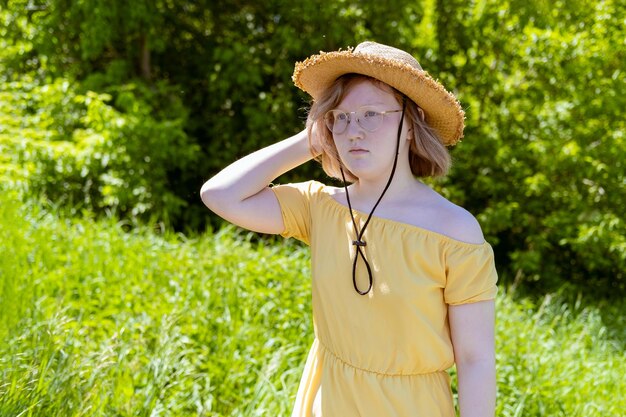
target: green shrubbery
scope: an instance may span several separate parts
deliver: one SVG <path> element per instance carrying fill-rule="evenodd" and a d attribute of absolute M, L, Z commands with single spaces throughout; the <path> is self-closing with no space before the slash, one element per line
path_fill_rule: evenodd
<path fill-rule="evenodd" d="M 624 294 L 626 288 L 626 225 L 623 214 L 626 203 L 626 120 L 623 116 L 626 99 L 626 76 L 623 67 L 626 57 L 622 30 L 626 9 L 616 2 L 579 2 L 586 8 L 544 10 L 540 5 L 536 11 L 512 3 L 513 9 L 506 12 L 495 2 L 490 2 L 476 15 L 462 9 L 449 10 L 456 17 L 444 39 L 447 50 L 454 57 L 442 63 L 466 106 L 468 120 L 466 138 L 455 150 L 456 168 L 445 185 L 459 202 L 477 214 L 488 236 L 507 263 L 507 272 L 539 291 L 571 283 L 599 295 Z"/>
<path fill-rule="evenodd" d="M 178 216 L 187 203 L 176 193 L 175 184 L 170 183 L 169 178 L 188 170 L 197 162 L 199 149 L 183 130 L 186 120 L 186 112 L 176 97 L 166 90 L 154 92 L 141 84 L 127 84 L 115 87 L 113 93 L 80 92 L 81 85 L 68 79 L 58 78 L 52 83 L 42 84 L 27 76 L 22 76 L 19 81 L 6 82 L 0 100 L 0 151 L 0 173 L 3 182 L 13 183 L 32 195 L 42 195 L 56 203 L 75 211 L 87 209 L 97 212 L 113 211 L 121 217 L 145 219 L 153 218 L 166 221 L 172 216 Z M 166 109 L 159 109 L 156 100 L 170 100 Z"/>
<path fill-rule="evenodd" d="M 294 63 L 319 50 L 331 50 L 371 39 L 403 47 L 415 54 L 429 72 L 457 94 L 467 113 L 465 140 L 452 151 L 456 164 L 449 178 L 434 184 L 453 201 L 469 209 L 480 219 L 487 238 L 494 244 L 502 278 L 538 291 L 570 285 L 601 296 L 626 294 L 626 224 L 623 213 L 626 202 L 626 123 L 622 113 L 626 103 L 624 26 L 626 7 L 619 1 L 562 0 L 549 7 L 543 1 L 389 1 L 358 5 L 343 0 L 321 5 L 311 2 L 244 2 L 233 8 L 223 1 L 164 2 L 113 2 L 115 7 L 103 7 L 99 0 L 76 3 L 12 0 L 0 13 L 0 80 L 2 87 L 0 106 L 0 168 L 5 182 L 19 182 L 29 192 L 75 210 L 114 211 L 122 218 L 152 218 L 179 229 L 202 229 L 208 215 L 196 196 L 203 181 L 231 161 L 301 129 L 305 96 L 292 85 L 290 78 Z M 311 164 L 285 176 L 284 181 L 324 175 Z"/>

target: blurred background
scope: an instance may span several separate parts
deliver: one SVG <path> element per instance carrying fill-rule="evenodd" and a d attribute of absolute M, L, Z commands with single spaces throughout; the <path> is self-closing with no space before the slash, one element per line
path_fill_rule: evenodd
<path fill-rule="evenodd" d="M 623 306 L 626 293 L 626 114 L 626 3 L 622 0 L 500 1 L 420 0 L 351 1 L 97 0 L 0 0 L 0 211 L 2 215 L 0 335 L 5 341 L 0 379 L 0 415 L 16 415 L 27 409 L 40 410 L 31 415 L 251 415 L 288 410 L 311 331 L 307 316 L 290 321 L 286 302 L 243 306 L 240 295 L 282 286 L 284 278 L 270 278 L 284 257 L 298 257 L 297 269 L 286 265 L 282 273 L 301 276 L 293 309 L 308 311 L 307 257 L 301 246 L 226 228 L 200 203 L 201 184 L 227 163 L 303 129 L 309 99 L 291 81 L 294 64 L 317 52 L 347 48 L 367 39 L 395 46 L 416 55 L 424 69 L 457 95 L 466 113 L 465 139 L 450 150 L 455 164 L 448 178 L 428 182 L 453 202 L 466 208 L 479 219 L 486 237 L 495 249 L 502 291 L 516 296 L 521 320 L 543 321 L 541 306 L 551 305 L 555 312 L 546 331 L 555 331 L 554 317 L 580 317 L 591 320 L 609 345 L 597 363 L 613 372 L 603 405 L 565 407 L 566 401 L 531 402 L 528 387 L 500 402 L 499 415 L 613 415 L 608 400 L 623 388 L 624 356 Z M 211 358 L 229 342 L 217 335 L 240 331 L 203 316 L 213 331 L 212 340 L 179 324 L 192 310 L 201 315 L 217 308 L 224 323 L 236 323 L 227 306 L 240 305 L 242 327 L 249 323 L 256 307 L 266 306 L 268 318 L 299 329 L 284 346 L 293 357 L 284 369 L 296 368 L 289 381 L 264 385 L 258 373 L 272 361 L 262 355 L 251 372 L 247 367 L 225 392 L 218 391 L 234 361 L 192 372 L 214 378 L 188 390 L 195 406 L 168 406 L 158 393 L 172 386 L 183 359 L 174 354 L 167 379 L 157 378 L 162 350 L 129 364 L 116 341 L 131 322 L 155 331 L 153 342 L 173 337 L 183 350 L 205 342 Z M 248 268 L 264 277 L 256 291 L 236 283 L 217 305 L 206 288 L 225 272 L 229 278 Z M 78 352 L 92 330 L 98 347 L 108 339 L 108 349 L 92 351 L 90 365 L 72 365 L 53 340 L 61 340 L 66 352 Z M 330 182 L 317 164 L 310 163 L 281 177 L 278 182 L 313 179 Z M 122 398 L 117 409 L 93 386 L 99 377 L 120 368 L 110 386 L 97 388 Z M 566 322 L 582 328 L 575 338 L 561 341 L 580 354 L 585 349 L 575 344 L 591 331 L 579 322 Z M 71 381 L 84 381 L 88 373 L 93 384 L 72 396 L 61 388 Z M 62 329 L 67 318 L 73 336 L 53 339 L 50 328 Z M 142 363 L 157 367 L 139 383 L 133 379 Z M 279 404 L 274 411 L 249 400 L 255 391 L 270 404 Z M 98 315 L 114 301 L 126 300 L 108 315 Z M 110 300 L 103 295 L 118 279 L 119 288 Z M 196 294 L 181 305 L 181 287 Z M 558 378 L 559 372 L 546 376 L 547 392 L 556 388 L 548 382 Z M 241 264 L 272 259 L 275 265 Z M 154 317 L 142 309 L 152 299 Z M 578 367 L 559 374 L 581 376 Z M 67 374 L 47 374 L 53 365 Z M 238 346 L 227 355 L 232 359 L 242 351 Z M 27 358 L 22 365 L 12 365 L 18 356 Z M 266 334 L 259 329 L 259 342 L 264 346 Z M 95 299 L 101 300 L 90 310 L 84 306 Z M 114 361 L 105 352 L 118 352 Z M 54 392 L 66 392 L 54 401 Z"/>

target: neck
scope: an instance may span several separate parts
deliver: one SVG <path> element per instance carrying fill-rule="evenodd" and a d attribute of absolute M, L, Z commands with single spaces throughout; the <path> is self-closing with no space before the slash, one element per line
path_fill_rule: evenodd
<path fill-rule="evenodd" d="M 387 201 L 391 201 L 406 198 L 407 195 L 414 192 L 416 185 L 421 184 L 413 175 L 408 164 L 399 164 L 390 185 L 381 201 L 381 204 Z M 349 187 L 350 197 L 354 200 L 366 204 L 374 204 L 385 188 L 389 179 L 389 175 L 373 178 L 361 178 Z"/>

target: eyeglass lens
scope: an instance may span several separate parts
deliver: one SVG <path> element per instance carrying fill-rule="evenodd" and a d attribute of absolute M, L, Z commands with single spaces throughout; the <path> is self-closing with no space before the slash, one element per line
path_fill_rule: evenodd
<path fill-rule="evenodd" d="M 366 109 L 360 109 L 354 112 L 343 112 L 339 110 L 332 110 L 327 113 L 325 119 L 327 127 L 334 133 L 337 134 L 343 133 L 347 128 L 349 123 L 356 119 L 356 122 L 365 130 L 372 132 L 379 128 L 383 122 L 384 113 L 375 110 L 364 108 Z"/>

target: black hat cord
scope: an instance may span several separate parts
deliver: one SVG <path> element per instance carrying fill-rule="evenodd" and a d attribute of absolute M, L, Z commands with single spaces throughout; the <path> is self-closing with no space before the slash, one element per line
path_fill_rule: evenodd
<path fill-rule="evenodd" d="M 400 138 L 403 125 L 404 116 L 406 105 L 406 97 L 404 97 L 403 102 L 402 115 L 397 134 L 396 151 L 394 161 L 388 182 L 377 201 L 370 212 L 363 226 L 360 231 L 356 223 L 353 213 L 348 191 L 347 184 L 342 167 L 340 166 L 341 173 L 351 218 L 356 236 L 356 240 L 352 240 L 352 244 L 356 247 L 356 253 L 353 262 L 352 274 L 353 286 L 357 293 L 361 295 L 365 295 L 369 293 L 373 285 L 373 278 L 370 265 L 363 252 L 366 243 L 362 238 L 375 210 L 390 186 L 396 169 L 399 153 Z M 358 287 L 356 280 L 356 273 L 357 263 L 359 256 L 363 259 L 367 269 L 369 281 L 369 285 L 366 291 L 361 291 Z"/>

